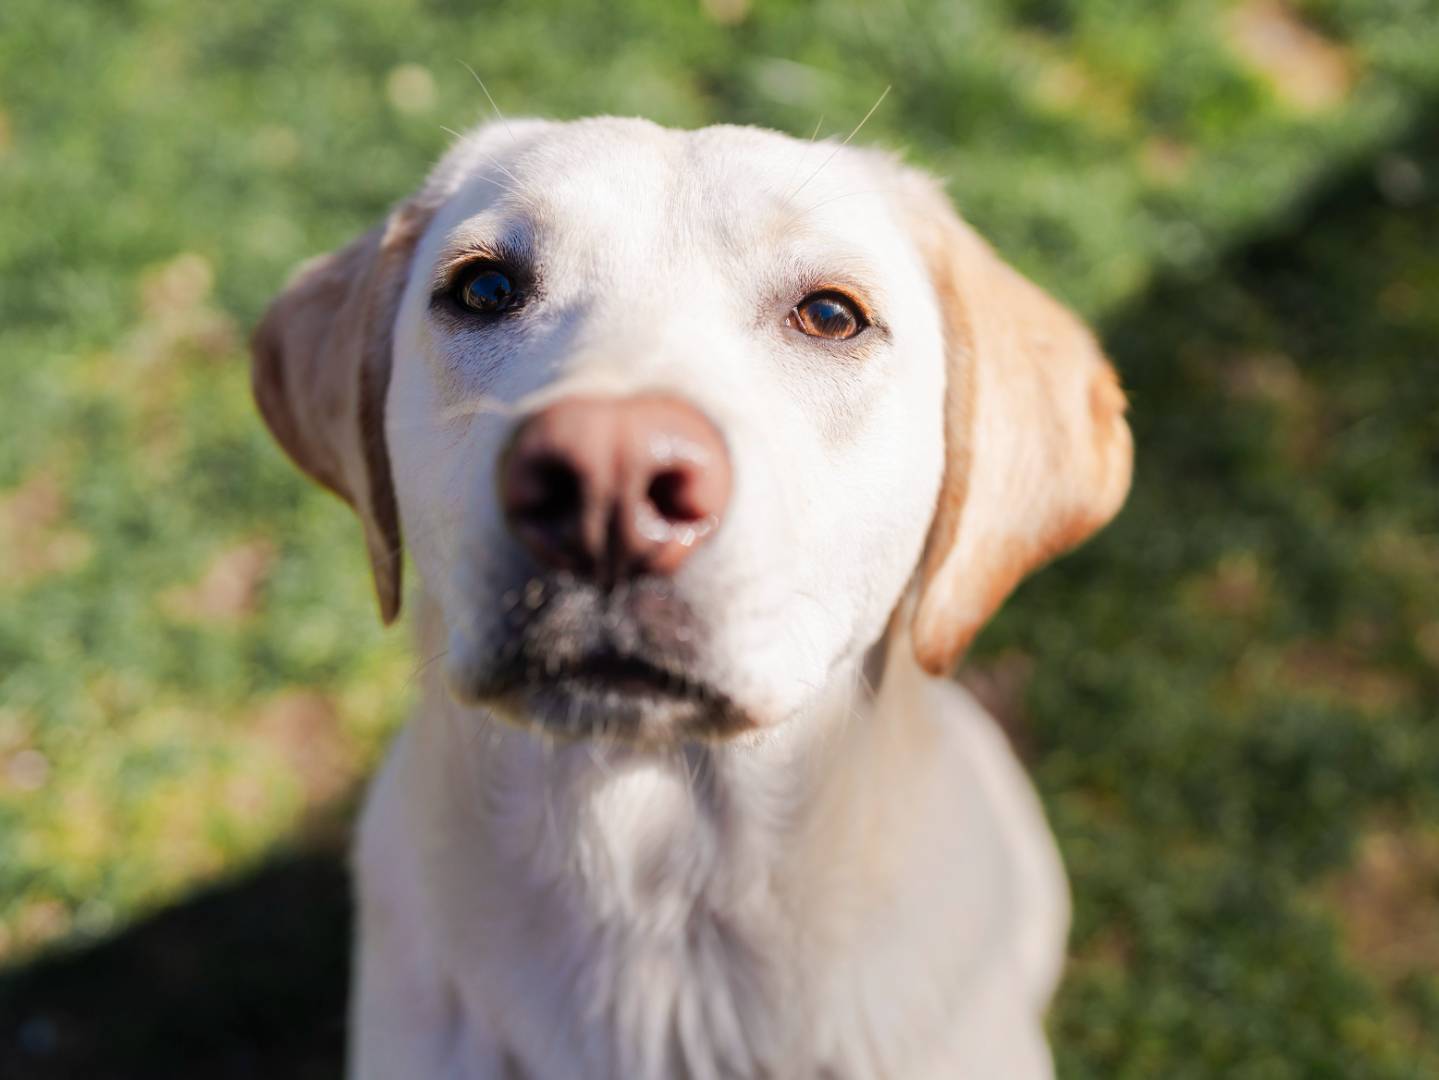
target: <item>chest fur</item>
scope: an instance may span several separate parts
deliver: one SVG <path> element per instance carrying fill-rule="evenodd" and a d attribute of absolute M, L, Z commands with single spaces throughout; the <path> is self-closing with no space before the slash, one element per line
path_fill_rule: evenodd
<path fill-rule="evenodd" d="M 715 810 L 686 777 L 677 783 L 671 775 L 612 777 L 586 794 L 581 805 L 549 809 L 563 818 L 563 843 L 530 842 L 521 874 L 525 902 L 514 908 L 516 875 L 508 875 L 507 931 L 499 936 L 505 956 L 496 958 L 508 972 L 528 972 L 511 991 L 529 999 L 511 1015 L 550 1018 L 549 1029 L 524 1032 L 527 1056 L 536 1059 L 538 1074 L 649 1077 L 775 1077 L 814 1074 L 813 1068 L 795 1068 L 816 1053 L 810 973 L 796 959 L 797 924 L 778 894 L 764 860 L 715 827 Z"/>

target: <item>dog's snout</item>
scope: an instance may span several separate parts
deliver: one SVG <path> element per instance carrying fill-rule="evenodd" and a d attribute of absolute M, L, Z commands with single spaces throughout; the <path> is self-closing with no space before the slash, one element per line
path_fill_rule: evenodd
<path fill-rule="evenodd" d="M 551 405 L 522 422 L 500 467 L 500 498 L 510 529 L 529 552 L 545 565 L 610 582 L 642 574 L 671 575 L 719 525 L 730 496 L 731 466 L 723 441 L 713 423 L 693 406 L 675 398 L 648 396 L 624 398 L 570 398 Z"/>

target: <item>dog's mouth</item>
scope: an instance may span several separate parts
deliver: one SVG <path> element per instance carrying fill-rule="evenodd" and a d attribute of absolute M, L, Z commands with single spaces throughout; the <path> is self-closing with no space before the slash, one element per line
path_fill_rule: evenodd
<path fill-rule="evenodd" d="M 732 698 L 701 673 L 699 635 L 692 613 L 665 587 L 637 587 L 615 594 L 569 580 L 546 581 L 530 594 L 535 602 L 511 614 L 499 653 L 480 661 L 472 671 L 451 673 L 451 688 L 461 701 L 501 706 L 498 714 L 521 724 L 569 737 L 608 736 L 646 741 L 721 737 L 756 726 Z"/>
<path fill-rule="evenodd" d="M 605 651 L 593 654 L 559 666 L 552 676 L 544 677 L 547 682 L 567 683 L 599 693 L 611 693 L 638 697 L 649 696 L 701 703 L 718 699 L 721 695 L 707 684 L 693 678 L 678 669 L 650 661 L 642 657 Z"/>
<path fill-rule="evenodd" d="M 674 666 L 633 655 L 602 651 L 567 660 L 530 665 L 488 686 L 485 697 L 507 707 L 500 714 L 527 726 L 539 727 L 552 734 L 575 738 L 600 736 L 647 743 L 724 737 L 754 727 L 752 720 L 724 692 Z"/>

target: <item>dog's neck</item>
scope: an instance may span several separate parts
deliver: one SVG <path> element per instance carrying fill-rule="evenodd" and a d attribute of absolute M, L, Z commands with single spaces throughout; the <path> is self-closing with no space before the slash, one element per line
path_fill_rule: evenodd
<path fill-rule="evenodd" d="M 767 902 L 783 907 L 792 881 L 801 881 L 806 898 L 813 898 L 817 878 L 843 877 L 846 867 L 866 867 L 863 880 L 873 887 L 875 863 L 891 861 L 903 846 L 893 783 L 911 782 L 928 733 L 907 720 L 927 713 L 916 703 L 924 682 L 905 641 L 888 639 L 836 679 L 810 708 L 773 729 L 722 741 L 642 749 L 615 743 L 558 740 L 450 701 L 437 676 L 427 678 L 425 718 L 441 724 L 447 771 L 472 804 L 477 824 L 510 881 L 521 880 L 538 889 L 561 887 L 585 899 L 602 919 L 652 920 L 665 906 L 697 904 L 724 912 Z M 433 609 L 421 618 L 439 629 Z M 870 679 L 883 672 L 883 683 L 875 690 Z"/>

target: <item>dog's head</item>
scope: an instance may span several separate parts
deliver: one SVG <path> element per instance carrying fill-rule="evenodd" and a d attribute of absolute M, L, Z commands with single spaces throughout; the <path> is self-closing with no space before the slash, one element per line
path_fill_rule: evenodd
<path fill-rule="evenodd" d="M 306 472 L 348 500 L 361 517 L 385 619 L 399 609 L 402 531 L 448 630 L 447 678 L 456 695 L 567 733 L 615 732 L 655 740 L 773 726 L 850 680 L 893 616 L 905 618 L 921 666 L 943 673 L 1026 572 L 1084 539 L 1117 512 L 1129 485 L 1131 446 L 1116 376 L 1075 317 L 1002 262 L 953 212 L 935 183 L 883 154 L 729 126 L 680 133 L 635 120 L 601 119 L 570 123 L 520 122 L 482 127 L 455 145 L 421 190 L 350 247 L 305 266 L 269 310 L 254 339 L 256 397 L 276 437 Z"/>

